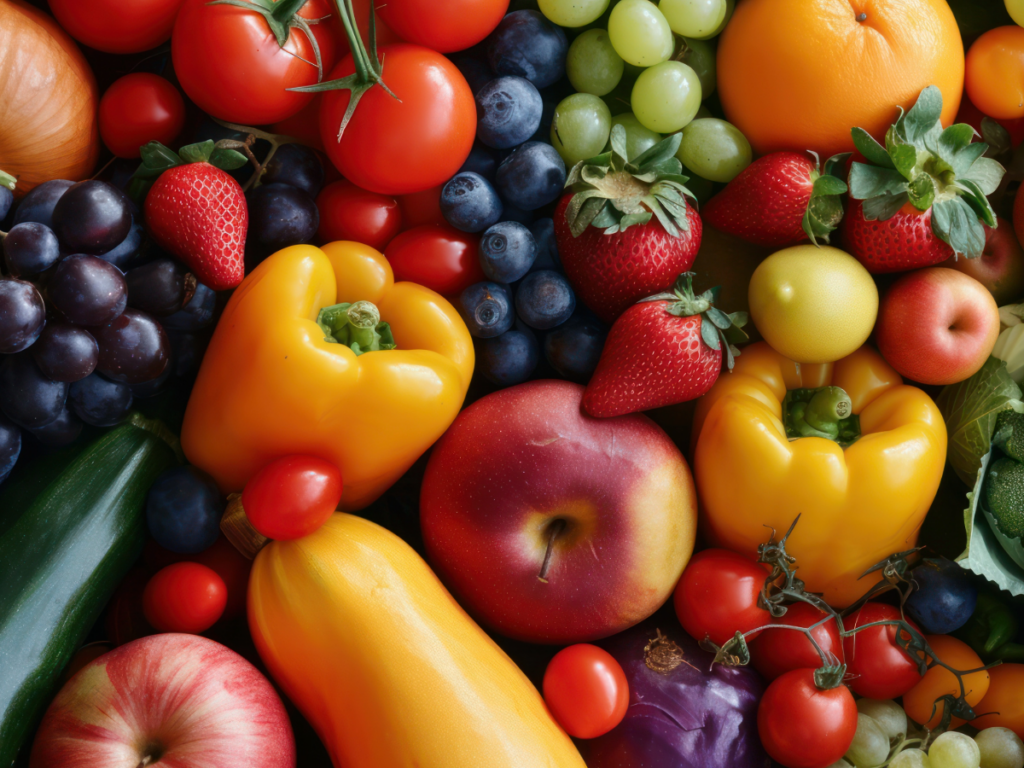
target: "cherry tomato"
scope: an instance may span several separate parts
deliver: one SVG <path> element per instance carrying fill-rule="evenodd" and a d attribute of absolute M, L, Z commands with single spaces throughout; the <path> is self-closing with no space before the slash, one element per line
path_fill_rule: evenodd
<path fill-rule="evenodd" d="M 933 666 L 917 684 L 903 695 L 903 706 L 908 717 L 925 727 L 934 728 L 939 724 L 946 704 L 937 700 L 947 694 L 960 695 L 960 685 L 951 671 L 939 666 Z M 976 653 L 964 642 L 948 635 L 929 635 L 924 637 L 938 659 L 959 671 L 964 671 L 983 668 L 984 664 Z M 991 674 L 986 670 L 964 676 L 967 702 L 975 708 L 982 701 L 989 689 Z M 966 721 L 953 717 L 951 728 L 957 728 Z M 980 715 L 984 710 L 975 709 Z"/>
<path fill-rule="evenodd" d="M 496 28 L 508 9 L 509 0 L 446 0 L 443 4 L 433 0 L 390 0 L 379 7 L 379 14 L 388 26 L 407 42 L 419 44 L 443 53 L 461 51 L 479 43 Z"/>
<path fill-rule="evenodd" d="M 92 48 L 109 53 L 137 53 L 154 48 L 169 39 L 182 0 L 52 0 L 49 4 L 50 9 L 61 25 L 74 39 Z"/>
<path fill-rule="evenodd" d="M 446 296 L 456 296 L 469 286 L 487 279 L 480 268 L 478 252 L 479 235 L 464 233 L 444 223 L 444 225 L 425 225 L 405 231 L 393 239 L 387 248 L 385 255 L 392 267 L 396 281 L 408 281 L 420 284 Z"/>
<path fill-rule="evenodd" d="M 918 670 L 918 662 L 895 643 L 897 628 L 893 625 L 880 625 L 849 635 L 842 640 L 850 687 L 861 696 L 876 699 L 889 699 L 899 697 L 916 685 L 922 678 Z M 863 625 L 881 621 L 900 620 L 900 610 L 887 604 L 869 602 L 844 620 L 844 628 L 849 631 Z M 903 631 L 903 637 L 909 639 L 909 634 Z M 908 623 L 916 628 L 916 624 L 908 619 Z"/>
<path fill-rule="evenodd" d="M 965 93 L 962 98 L 960 108 L 954 122 L 970 124 L 981 136 L 982 132 L 982 121 L 986 116 L 972 103 Z M 1009 132 L 1012 147 L 1017 147 L 1024 139 L 1024 118 L 1014 120 L 999 120 L 995 121 Z"/>
<path fill-rule="evenodd" d="M 243 615 L 246 609 L 247 589 L 252 562 L 243 556 L 228 540 L 225 536 L 221 535 L 215 540 L 214 544 L 202 552 L 195 554 L 181 554 L 172 552 L 161 547 L 152 539 L 147 539 L 143 552 L 143 562 L 151 575 L 169 565 L 180 562 L 194 562 L 204 565 L 213 570 L 223 579 L 228 592 L 228 600 L 224 615 L 225 619 Z M 141 615 L 141 586 L 139 592 L 139 607 Z"/>
<path fill-rule="evenodd" d="M 247 482 L 242 495 L 242 504 L 249 521 L 262 535 L 274 540 L 291 540 L 311 534 L 323 525 L 335 510 L 342 496 L 343 484 L 341 472 L 335 465 L 318 457 L 302 455 L 291 455 L 275 460 L 261 469 Z"/>
<path fill-rule="evenodd" d="M 172 50 L 174 69 L 185 92 L 202 110 L 222 120 L 247 125 L 263 125 L 281 121 L 298 112 L 313 99 L 313 94 L 293 92 L 286 89 L 316 84 L 318 76 L 314 48 L 305 33 L 293 26 L 285 46 L 279 46 L 266 20 L 260 13 L 231 5 L 211 4 L 206 0 L 185 0 L 174 27 Z M 328 73 L 335 62 L 336 50 L 335 30 L 332 24 L 318 24 L 311 27 L 319 45 L 324 74 Z M 309 0 L 298 13 L 302 18 L 313 19 L 331 16 L 332 5 L 327 0 Z"/>
<path fill-rule="evenodd" d="M 396 44 L 380 48 L 383 80 L 398 98 L 394 98 L 377 85 L 363 95 L 340 141 L 337 135 L 351 95 L 346 89 L 324 92 L 320 118 L 321 135 L 328 155 L 343 176 L 364 189 L 390 195 L 402 195 L 425 190 L 443 184 L 459 170 L 472 149 L 477 120 L 474 97 L 465 79 L 452 62 L 437 52 L 416 45 Z M 354 74 L 355 67 L 350 54 L 331 72 L 330 79 L 340 79 Z"/>
<path fill-rule="evenodd" d="M 163 632 L 178 632 L 198 634 L 210 628 L 223 615 L 227 600 L 227 589 L 222 578 L 213 570 L 201 564 L 189 562 L 181 562 L 165 567 L 150 579 L 143 592 L 143 608 L 146 619 L 157 630 Z"/>
<path fill-rule="evenodd" d="M 316 202 L 320 219 L 318 238 L 325 243 L 341 240 L 348 240 L 366 244 L 379 251 L 383 251 L 400 230 L 401 213 L 397 202 L 394 198 L 361 189 L 347 180 L 341 180 L 326 186 L 318 196 Z"/>
<path fill-rule="evenodd" d="M 806 635 L 795 630 L 772 629 L 763 631 L 750 646 L 753 666 L 769 681 L 774 679 L 791 670 L 805 668 L 816 668 L 822 666 L 821 657 Z M 828 616 L 823 611 L 807 603 L 797 603 L 789 606 L 784 616 L 772 619 L 771 624 L 810 627 Z M 823 651 L 836 657 L 836 664 L 844 663 L 843 648 L 837 625 L 834 619 L 812 630 L 813 637 Z"/>
<path fill-rule="evenodd" d="M 402 216 L 402 231 L 426 224 L 447 224 L 440 207 L 440 197 L 443 189 L 443 185 L 419 192 L 397 197 Z"/>
<path fill-rule="evenodd" d="M 967 95 L 982 113 L 996 120 L 1024 118 L 1024 29 L 1016 25 L 1009 25 L 989 30 L 980 36 L 972 45 L 966 57 L 965 86 Z"/>
<path fill-rule="evenodd" d="M 733 637 L 737 631 L 744 633 L 771 623 L 771 614 L 758 606 L 758 597 L 768 574 L 764 568 L 739 554 L 723 549 L 707 549 L 691 558 L 675 591 L 674 598 L 675 610 L 684 629 L 693 637 L 699 641 L 707 637 L 720 646 Z M 751 640 L 756 634 L 746 639 Z"/>
<path fill-rule="evenodd" d="M 763 696 L 758 708 L 758 730 L 764 748 L 773 759 L 790 768 L 822 768 L 833 764 L 842 758 L 851 745 L 857 729 L 858 712 L 853 696 L 844 685 L 826 690 L 819 689 L 814 682 L 814 668 L 790 670 L 772 682 Z"/>
<path fill-rule="evenodd" d="M 140 158 L 140 147 L 153 140 L 166 145 L 171 144 L 181 131 L 184 124 L 185 112 L 184 101 L 177 89 L 165 79 L 155 74 L 143 73 L 134 73 L 122 77 L 115 81 L 102 97 L 99 107 L 99 127 L 103 142 L 114 155 L 123 158 Z"/>
<path fill-rule="evenodd" d="M 629 703 L 629 687 L 625 674 L 619 663 L 606 651 L 591 644 L 577 644 L 565 648 L 553 657 L 547 667 L 543 681 L 544 698 L 554 718 L 569 735 L 583 739 L 596 738 L 615 728 L 625 716 Z"/>
<path fill-rule="evenodd" d="M 974 708 L 980 716 L 971 722 L 972 726 L 981 729 L 993 727 L 1005 727 L 1015 732 L 1019 737 L 1024 738 L 1024 664 L 1004 663 L 989 670 L 990 682 L 986 694 Z"/>

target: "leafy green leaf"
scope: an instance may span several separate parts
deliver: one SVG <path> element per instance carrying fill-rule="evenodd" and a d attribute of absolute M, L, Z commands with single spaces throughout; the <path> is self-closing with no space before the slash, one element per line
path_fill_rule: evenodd
<path fill-rule="evenodd" d="M 245 155 L 235 150 L 218 148 L 214 150 L 210 157 L 209 162 L 216 167 L 226 171 L 234 170 L 243 167 L 249 162 Z"/>
<path fill-rule="evenodd" d="M 896 169 L 902 177 L 908 181 L 913 180 L 916 166 L 917 166 L 917 149 L 911 145 L 907 144 L 890 146 L 889 152 Z"/>
<path fill-rule="evenodd" d="M 152 141 L 140 148 L 140 154 L 143 166 L 150 169 L 158 169 L 162 171 L 181 164 L 181 158 L 172 150 L 158 142 Z"/>
<path fill-rule="evenodd" d="M 853 128 L 851 132 L 854 145 L 859 152 L 871 163 L 880 167 L 891 169 L 895 167 L 885 148 L 880 144 L 862 128 Z"/>
<path fill-rule="evenodd" d="M 966 179 L 976 183 L 984 195 L 993 194 L 999 186 L 1006 171 L 1002 165 L 993 159 L 980 157 L 974 161 L 966 173 L 958 174 L 958 179 Z"/>
<path fill-rule="evenodd" d="M 623 215 L 619 222 L 620 231 L 624 231 L 631 226 L 644 224 L 650 221 L 652 217 L 652 213 L 644 211 L 646 212 Z"/>
<path fill-rule="evenodd" d="M 982 120 L 981 125 L 981 131 L 982 141 L 990 146 L 985 156 L 989 157 L 997 157 L 1011 150 L 1012 146 L 1011 136 L 1005 127 L 985 115 Z"/>
<path fill-rule="evenodd" d="M 908 187 L 908 193 L 910 202 L 920 211 L 926 211 L 933 204 L 936 194 L 935 184 L 931 176 L 926 173 L 920 173 L 911 183 Z"/>
<path fill-rule="evenodd" d="M 701 333 L 704 343 L 710 348 L 714 350 L 720 349 L 720 340 L 718 331 L 713 322 L 706 317 L 706 315 L 702 315 L 701 320 Z"/>
<path fill-rule="evenodd" d="M 923 141 L 926 136 L 934 131 L 939 124 L 943 102 L 941 92 L 936 86 L 928 86 L 921 92 L 916 103 L 901 120 L 903 127 L 903 132 L 908 141 L 916 144 Z"/>
<path fill-rule="evenodd" d="M 707 318 L 719 329 L 725 330 L 731 327 L 732 323 L 731 317 L 717 308 L 712 306 L 706 312 Z"/>
<path fill-rule="evenodd" d="M 215 142 L 208 140 L 203 142 L 184 146 L 178 151 L 181 158 L 186 164 L 209 161 L 215 149 Z"/>
<path fill-rule="evenodd" d="M 888 194 L 871 198 L 863 202 L 863 216 L 870 221 L 878 220 L 885 221 L 893 217 L 909 200 L 909 196 L 906 191 L 896 195 Z"/>
<path fill-rule="evenodd" d="M 961 123 L 952 125 L 943 131 L 937 143 L 938 155 L 952 166 L 956 154 L 971 144 L 977 133 L 971 125 Z"/>
<path fill-rule="evenodd" d="M 950 245 L 956 254 L 963 254 L 970 258 L 976 258 L 982 254 L 985 246 L 986 234 L 977 214 L 965 200 L 960 197 L 955 198 L 933 206 L 932 227 L 934 233 Z"/>
<path fill-rule="evenodd" d="M 613 155 L 617 155 L 623 159 L 627 159 L 626 138 L 626 130 L 622 125 L 617 124 L 612 127 L 610 135 L 610 143 Z"/>
<path fill-rule="evenodd" d="M 675 156 L 679 149 L 682 137 L 682 133 L 676 133 L 667 137 L 653 146 L 649 148 L 630 162 L 645 171 L 647 165 L 656 165 L 667 159 Z M 625 136 L 625 129 L 623 128 L 623 136 Z"/>
<path fill-rule="evenodd" d="M 955 175 L 958 177 L 965 176 L 978 158 L 982 157 L 986 151 L 987 145 L 981 142 L 974 142 L 956 153 L 951 164 Z"/>
<path fill-rule="evenodd" d="M 997 225 L 996 216 L 991 204 L 978 185 L 974 182 L 966 179 L 962 179 L 957 182 L 957 187 L 966 191 L 963 198 L 971 207 L 982 221 L 989 226 L 995 228 Z"/>
<path fill-rule="evenodd" d="M 651 211 L 657 218 L 667 233 L 674 237 L 678 237 L 678 231 L 672 217 L 668 214 L 658 198 L 652 195 L 649 195 L 643 199 L 646 204 Z M 629 214 L 634 216 L 637 214 Z M 625 229 L 626 225 L 622 227 Z"/>
<path fill-rule="evenodd" d="M 849 186 L 851 197 L 861 200 L 865 200 L 878 196 L 888 194 L 897 194 L 907 191 L 907 180 L 896 170 L 877 167 L 855 162 L 851 166 Z"/>
<path fill-rule="evenodd" d="M 841 179 L 845 174 L 843 173 L 846 162 L 853 154 L 847 151 L 846 153 L 840 153 L 826 160 L 822 172 L 825 175 L 835 176 Z"/>

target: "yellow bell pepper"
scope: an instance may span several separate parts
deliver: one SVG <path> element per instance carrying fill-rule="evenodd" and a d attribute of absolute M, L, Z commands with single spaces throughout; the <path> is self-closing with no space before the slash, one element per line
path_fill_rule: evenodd
<path fill-rule="evenodd" d="M 753 556 L 774 527 L 780 535 L 801 515 L 787 546 L 809 591 L 821 592 L 831 605 L 842 608 L 852 603 L 882 577 L 877 572 L 859 580 L 864 571 L 893 554 L 914 547 L 922 522 L 936 494 L 945 461 L 947 438 L 944 422 L 934 402 L 920 389 L 904 385 L 899 375 L 875 352 L 865 346 L 836 363 L 798 366 L 761 341 L 744 349 L 731 374 L 724 374 L 698 404 L 694 424 L 694 468 L 704 532 L 714 544 Z M 794 392 L 787 399 L 787 391 L 826 388 L 815 401 L 815 392 Z M 844 447 L 835 439 L 853 441 Z M 824 412 L 811 412 L 824 403 Z"/>
<path fill-rule="evenodd" d="M 289 454 L 312 454 L 333 462 L 341 469 L 344 485 L 341 509 L 358 510 L 373 502 L 439 438 L 459 413 L 474 369 L 474 351 L 466 325 L 448 301 L 422 285 L 395 281 L 388 261 L 372 247 L 352 242 L 337 242 L 318 248 L 304 244 L 286 248 L 262 262 L 232 295 L 207 350 L 186 411 L 180 442 L 189 461 L 213 476 L 224 492 L 240 491 L 251 475 L 274 458 Z M 398 348 L 387 349 L 390 331 Z"/>

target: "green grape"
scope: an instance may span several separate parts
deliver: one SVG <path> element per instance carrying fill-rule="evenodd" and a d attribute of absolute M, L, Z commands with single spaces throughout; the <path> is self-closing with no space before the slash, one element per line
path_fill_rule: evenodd
<path fill-rule="evenodd" d="M 621 0 L 613 9 L 608 22 L 608 30 L 612 45 L 625 62 L 639 67 L 648 67 L 668 60 L 674 52 L 674 38 L 669 24 L 657 6 L 647 0 Z"/>
<path fill-rule="evenodd" d="M 710 36 L 714 37 L 722 33 L 731 19 L 735 8 L 735 0 L 726 0 L 726 9 L 725 16 L 720 25 Z"/>
<path fill-rule="evenodd" d="M 889 768 L 931 768 L 931 764 L 927 754 L 921 750 L 911 748 L 898 753 L 889 763 Z"/>
<path fill-rule="evenodd" d="M 702 177 L 717 182 L 726 183 L 732 180 L 752 162 L 752 150 L 749 143 L 741 132 L 728 122 L 715 118 L 694 119 L 683 130 L 683 138 L 677 156 L 683 164 Z"/>
<path fill-rule="evenodd" d="M 1024 768 L 1024 742 L 1012 730 L 1002 727 L 992 727 L 980 731 L 974 738 L 979 748 L 981 759 L 981 768 Z"/>
<path fill-rule="evenodd" d="M 612 117 L 611 125 L 622 125 L 626 131 L 627 160 L 632 160 L 661 141 L 663 137 L 659 134 L 644 127 L 631 112 L 626 112 Z"/>
<path fill-rule="evenodd" d="M 889 741 L 879 725 L 868 715 L 859 712 L 856 732 L 853 740 L 844 757 L 857 768 L 869 768 L 880 765 L 885 762 L 890 748 Z"/>
<path fill-rule="evenodd" d="M 1020 26 L 1024 26 L 1024 0 L 1005 0 L 1005 6 L 1007 11 L 1015 23 Z"/>
<path fill-rule="evenodd" d="M 603 96 L 613 91 L 623 77 L 624 63 L 612 46 L 607 31 L 602 29 L 593 29 L 580 34 L 573 42 L 568 50 L 566 68 L 569 81 L 578 92 Z"/>
<path fill-rule="evenodd" d="M 840 758 L 840 759 L 827 768 L 852 768 L 851 764 L 844 759 Z"/>
<path fill-rule="evenodd" d="M 681 46 L 676 58 L 689 66 L 696 72 L 701 86 L 702 98 L 706 99 L 715 91 L 717 82 L 716 45 L 712 42 L 682 37 Z"/>
<path fill-rule="evenodd" d="M 612 123 L 610 111 L 605 103 L 598 97 L 592 94 L 578 93 L 568 97 L 558 104 L 553 115 L 551 131 L 551 142 L 569 168 L 578 162 L 601 154 L 608 141 Z"/>
<path fill-rule="evenodd" d="M 602 15 L 609 5 L 609 0 L 538 0 L 540 11 L 552 22 L 560 26 L 573 28 L 583 26 L 596 20 Z"/>
<path fill-rule="evenodd" d="M 669 24 L 673 32 L 681 36 L 702 40 L 714 36 L 725 20 L 727 11 L 726 0 L 660 0 L 659 7 Z"/>
<path fill-rule="evenodd" d="M 701 90 L 699 78 L 692 68 L 678 61 L 667 61 L 649 68 L 638 77 L 631 95 L 631 104 L 634 115 L 648 129 L 662 133 L 672 133 L 681 129 L 694 118 L 701 105 Z"/>
<path fill-rule="evenodd" d="M 978 745 L 970 736 L 954 731 L 949 731 L 938 736 L 929 748 L 928 755 L 931 768 L 980 768 L 981 760 L 981 753 Z"/>
<path fill-rule="evenodd" d="M 890 741 L 901 740 L 906 736 L 908 723 L 906 714 L 900 705 L 891 700 L 860 699 L 856 702 L 858 711 L 873 718 Z"/>
<path fill-rule="evenodd" d="M 696 114 L 694 119 L 713 118 L 713 114 L 706 106 L 702 104 L 698 110 Z"/>

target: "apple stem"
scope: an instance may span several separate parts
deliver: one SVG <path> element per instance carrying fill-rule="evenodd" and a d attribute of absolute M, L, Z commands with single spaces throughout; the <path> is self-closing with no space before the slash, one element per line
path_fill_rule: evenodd
<path fill-rule="evenodd" d="M 146 768 L 150 763 L 152 759 L 152 756 L 147 754 L 148 755 L 144 756 L 136 768 Z"/>
<path fill-rule="evenodd" d="M 547 546 L 544 559 L 538 577 L 541 582 L 548 583 L 547 576 L 550 566 L 555 541 L 558 537 L 565 529 L 566 525 L 565 521 L 561 519 L 556 519 L 548 528 L 548 537 Z"/>

